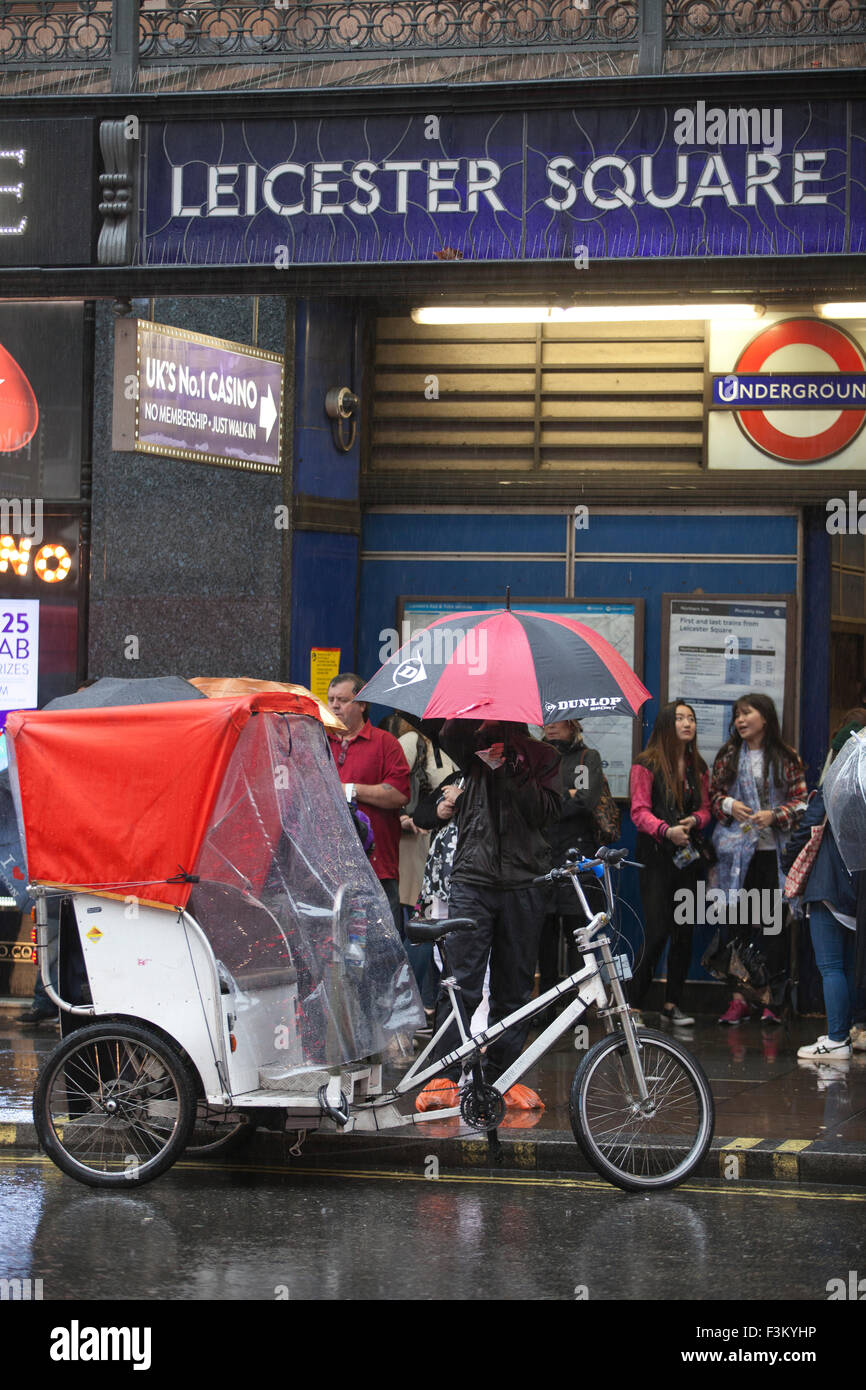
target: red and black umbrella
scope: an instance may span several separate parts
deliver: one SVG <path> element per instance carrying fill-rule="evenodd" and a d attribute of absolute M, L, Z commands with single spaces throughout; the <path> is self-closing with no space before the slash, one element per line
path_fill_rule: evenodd
<path fill-rule="evenodd" d="M 414 635 L 359 692 L 358 699 L 391 706 L 421 718 L 498 719 L 538 725 L 590 716 L 624 714 L 635 716 L 651 694 L 609 642 L 591 628 L 566 615 L 506 609 L 445 614 Z"/>

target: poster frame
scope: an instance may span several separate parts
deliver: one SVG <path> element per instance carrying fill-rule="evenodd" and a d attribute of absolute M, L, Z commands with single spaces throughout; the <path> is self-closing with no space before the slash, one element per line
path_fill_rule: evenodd
<path fill-rule="evenodd" d="M 671 606 L 673 601 L 754 603 L 771 603 L 785 608 L 785 639 L 786 645 L 784 679 L 784 712 L 781 725 L 782 737 L 791 747 L 796 747 L 795 674 L 797 666 L 797 596 L 793 593 L 773 594 L 689 593 L 680 592 L 661 594 L 660 704 L 666 704 L 672 697 L 669 687 L 671 627 Z M 687 691 L 678 690 L 676 696 L 691 699 Z"/>

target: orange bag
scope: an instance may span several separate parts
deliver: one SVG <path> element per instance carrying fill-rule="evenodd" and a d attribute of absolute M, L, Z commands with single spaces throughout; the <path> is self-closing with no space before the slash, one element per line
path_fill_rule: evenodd
<path fill-rule="evenodd" d="M 433 1078 L 423 1089 L 416 1099 L 416 1111 L 425 1112 L 432 1109 L 449 1109 L 459 1105 L 459 1091 L 457 1085 L 447 1077 Z"/>
<path fill-rule="evenodd" d="M 529 1111 L 534 1110 L 545 1111 L 545 1105 L 537 1094 L 530 1088 L 521 1084 L 515 1084 L 505 1094 L 506 1105 L 510 1108 Z"/>

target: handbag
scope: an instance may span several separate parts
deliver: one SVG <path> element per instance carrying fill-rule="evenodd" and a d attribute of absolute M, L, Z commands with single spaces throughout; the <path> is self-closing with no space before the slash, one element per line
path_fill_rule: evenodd
<path fill-rule="evenodd" d="M 827 821 L 826 816 L 821 825 L 812 827 L 810 839 L 795 859 L 785 879 L 784 896 L 791 899 L 802 895 L 821 845 Z"/>
<path fill-rule="evenodd" d="M 716 931 L 702 958 L 701 964 L 717 979 L 732 987 L 753 1003 L 768 1006 L 771 998 L 773 982 L 769 975 L 765 957 L 758 947 L 748 937 L 736 937 L 722 941 L 722 931 Z"/>
<path fill-rule="evenodd" d="M 619 837 L 621 820 L 620 812 L 612 795 L 606 777 L 602 773 L 602 789 L 598 802 L 591 812 L 597 838 L 600 844 L 614 844 Z M 581 751 L 579 766 L 583 766 L 586 751 L 584 747 Z"/>

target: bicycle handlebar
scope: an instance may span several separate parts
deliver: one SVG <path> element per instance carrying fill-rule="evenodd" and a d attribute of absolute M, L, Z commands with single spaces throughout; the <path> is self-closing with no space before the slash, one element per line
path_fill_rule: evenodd
<path fill-rule="evenodd" d="M 588 859 L 582 859 L 577 850 L 569 850 L 565 862 L 562 866 L 550 870 L 548 874 L 534 878 L 533 884 L 551 883 L 569 879 L 572 873 L 585 874 L 591 873 L 600 878 L 606 866 L 617 867 L 622 865 L 642 869 L 645 865 L 626 859 L 627 849 L 614 849 L 603 845 L 596 853 L 595 857 Z"/>

